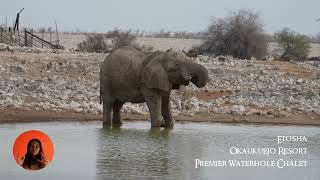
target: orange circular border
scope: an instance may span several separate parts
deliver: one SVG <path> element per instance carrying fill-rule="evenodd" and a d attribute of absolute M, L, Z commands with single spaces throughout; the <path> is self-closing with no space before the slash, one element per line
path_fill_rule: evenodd
<path fill-rule="evenodd" d="M 24 132 L 17 137 L 14 144 L 13 149 L 13 154 L 14 158 L 18 165 L 18 157 L 23 159 L 27 151 L 27 146 L 28 142 L 32 139 L 39 139 L 42 145 L 43 152 L 45 156 L 48 160 L 50 162 L 52 161 L 54 152 L 54 147 L 52 142 L 48 135 L 40 131 L 36 130 L 31 130 Z"/>

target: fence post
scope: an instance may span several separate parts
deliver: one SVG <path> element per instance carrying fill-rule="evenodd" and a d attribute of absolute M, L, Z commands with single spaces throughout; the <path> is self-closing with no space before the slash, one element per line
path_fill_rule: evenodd
<path fill-rule="evenodd" d="M 27 38 L 27 30 L 25 28 L 25 46 L 28 47 Z"/>
<path fill-rule="evenodd" d="M 10 43 L 14 42 L 13 37 L 12 31 L 9 33 L 10 37 Z"/>
<path fill-rule="evenodd" d="M 1 27 L 0 29 L 1 33 L 0 31 L 1 42 L 3 42 L 2 33 L 3 35 L 3 29 Z"/>
<path fill-rule="evenodd" d="M 55 20 L 56 32 L 57 39 L 56 43 L 57 47 L 59 45 L 59 41 L 58 30 L 56 21 Z"/>
<path fill-rule="evenodd" d="M 31 36 L 31 47 L 33 47 L 33 36 Z M 31 34 L 35 33 L 34 32 L 33 29 L 32 27 Z"/>
<path fill-rule="evenodd" d="M 20 41 L 19 30 L 17 30 L 18 43 L 18 46 L 21 46 Z"/>

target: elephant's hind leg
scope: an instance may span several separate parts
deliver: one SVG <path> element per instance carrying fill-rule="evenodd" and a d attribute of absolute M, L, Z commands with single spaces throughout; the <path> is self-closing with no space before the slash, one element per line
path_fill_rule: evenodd
<path fill-rule="evenodd" d="M 112 123 L 114 127 L 119 127 L 123 124 L 121 118 L 121 109 L 123 106 L 124 102 L 123 102 L 119 100 L 115 100 L 115 101 L 113 105 L 113 116 Z"/>

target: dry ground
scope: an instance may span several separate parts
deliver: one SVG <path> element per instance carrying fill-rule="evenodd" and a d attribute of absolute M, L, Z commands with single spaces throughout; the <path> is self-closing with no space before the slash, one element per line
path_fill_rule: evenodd
<path fill-rule="evenodd" d="M 274 66 L 273 67 L 280 72 L 284 73 L 284 76 L 287 77 L 294 77 L 300 79 L 310 79 L 317 78 L 320 74 L 320 70 L 316 71 L 312 71 L 308 69 L 301 65 L 295 64 L 289 63 L 291 62 L 275 61 L 261 61 L 257 63 L 268 65 Z"/>
<path fill-rule="evenodd" d="M 232 94 L 232 91 L 225 90 L 215 91 L 196 91 L 186 90 L 184 91 L 177 91 L 177 94 L 180 94 L 186 96 L 192 96 L 196 97 L 200 100 L 204 101 L 208 101 L 212 99 L 216 99 L 222 97 L 227 96 Z"/>
<path fill-rule="evenodd" d="M 240 123 L 253 123 L 299 124 L 320 125 L 320 116 L 300 114 L 294 114 L 287 117 L 276 117 L 256 115 L 245 116 L 225 114 L 197 113 L 193 116 L 188 116 L 180 115 L 174 117 L 178 121 L 226 122 L 235 123 L 242 122 Z M 33 110 L 29 111 L 18 109 L 0 109 L 0 122 L 22 122 L 49 121 L 72 120 L 78 120 L 82 121 L 93 120 L 102 120 L 102 114 L 91 114 L 68 112 L 39 111 Z M 257 62 L 272 66 L 277 70 L 283 73 L 288 77 L 292 77 L 306 79 L 318 78 L 320 74 L 320 70 L 316 71 L 312 71 L 300 65 L 285 62 L 275 61 L 261 61 Z M 223 90 L 219 91 L 185 91 L 179 93 L 186 93 L 183 95 L 194 96 L 203 101 L 209 101 L 221 97 L 231 95 L 232 91 L 226 91 Z M 47 69 L 42 65 L 49 63 L 52 59 L 40 54 L 31 55 L 33 62 L 33 66 L 34 70 L 29 71 L 26 76 L 31 79 L 36 79 L 45 76 L 47 72 L 43 71 L 39 74 L 34 74 L 32 73 L 39 72 L 34 69 Z M 6 58 L 1 59 L 2 63 L 21 61 L 21 59 L 30 59 L 30 54 L 19 53 L 19 59 L 12 59 L 12 56 L 3 54 L 1 55 Z M 126 120 L 145 120 L 149 119 L 149 115 L 124 114 L 123 119 Z M 70 59 L 77 58 L 86 58 L 84 57 L 72 57 L 73 55 L 65 59 L 63 54 L 57 54 L 55 59 L 59 59 L 60 60 L 55 62 L 67 63 Z M 89 78 L 95 79 L 94 74 L 86 74 L 86 78 L 91 77 Z M 103 59 L 103 56 L 96 55 L 95 59 Z M 74 77 L 70 74 L 69 78 L 76 78 L 82 75 L 77 75 Z"/>

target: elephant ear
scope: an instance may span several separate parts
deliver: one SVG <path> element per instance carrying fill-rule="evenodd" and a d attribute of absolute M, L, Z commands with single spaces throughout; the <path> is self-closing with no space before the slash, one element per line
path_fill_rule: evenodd
<path fill-rule="evenodd" d="M 149 63 L 144 69 L 142 73 L 141 82 L 147 86 L 145 87 L 159 89 L 165 91 L 169 91 L 172 89 L 171 84 L 169 81 L 167 73 L 164 69 L 160 63 Z"/>

